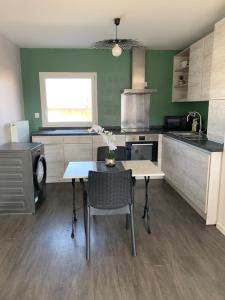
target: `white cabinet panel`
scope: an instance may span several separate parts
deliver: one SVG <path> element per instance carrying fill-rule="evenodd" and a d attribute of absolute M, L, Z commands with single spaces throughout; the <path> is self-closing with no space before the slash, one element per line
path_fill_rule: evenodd
<path fill-rule="evenodd" d="M 44 147 L 45 155 L 47 166 L 47 182 L 54 182 L 61 181 L 64 171 L 64 157 L 63 148 L 62 144 L 45 144 Z M 54 177 L 54 181 L 53 179 Z"/>
<path fill-rule="evenodd" d="M 225 99 L 225 19 L 223 19 L 215 25 L 214 34 L 213 54 L 212 58 L 211 79 L 210 95 L 210 99 Z"/>
<path fill-rule="evenodd" d="M 64 144 L 64 157 L 66 165 L 69 161 L 85 161 L 92 160 L 92 144 L 86 144 L 81 143 L 77 144 Z"/>
<path fill-rule="evenodd" d="M 204 101 L 210 99 L 210 90 L 211 70 L 212 60 L 213 38 L 213 33 L 210 34 L 200 40 L 192 45 L 191 44 L 190 51 L 190 56 L 188 84 L 188 101 Z"/>
<path fill-rule="evenodd" d="M 206 197 L 207 197 L 208 171 L 210 159 L 210 155 L 200 150 L 198 150 L 188 145 L 170 138 L 163 137 L 162 156 L 162 170 L 165 172 L 166 176 L 173 185 L 195 204 L 201 211 L 205 213 Z"/>
<path fill-rule="evenodd" d="M 189 66 L 188 87 L 188 99 L 192 101 L 193 100 L 197 100 L 201 99 L 202 79 L 203 56 L 204 46 L 204 40 L 202 39 L 197 42 L 192 45 L 191 45 L 190 49 Z"/>
<path fill-rule="evenodd" d="M 204 100 L 209 100 L 210 98 L 210 92 L 211 72 L 212 62 L 213 42 L 213 38 L 214 36 L 212 32 L 211 34 L 210 34 L 204 38 L 204 45 L 203 58 L 202 77 L 202 91 L 201 98 Z"/>

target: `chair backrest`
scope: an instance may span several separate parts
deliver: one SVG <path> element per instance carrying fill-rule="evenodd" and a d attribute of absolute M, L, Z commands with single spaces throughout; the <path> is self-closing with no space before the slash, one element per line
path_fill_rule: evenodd
<path fill-rule="evenodd" d="M 118 162 L 119 161 L 129 160 L 129 152 L 127 148 L 128 147 L 122 146 L 117 146 L 117 149 L 115 151 L 115 158 Z M 103 147 L 98 147 L 97 152 L 97 161 L 105 161 L 106 152 L 108 148 L 107 146 L 101 146 Z"/>
<path fill-rule="evenodd" d="M 114 209 L 123 207 L 129 204 L 133 203 L 133 197 L 132 174 L 132 170 L 124 170 L 126 171 L 107 172 L 103 172 L 89 171 L 87 189 L 88 197 L 87 201 L 90 206 L 100 209 Z"/>

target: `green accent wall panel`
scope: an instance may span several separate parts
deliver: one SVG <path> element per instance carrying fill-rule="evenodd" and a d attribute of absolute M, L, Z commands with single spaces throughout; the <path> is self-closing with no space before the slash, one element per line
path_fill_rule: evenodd
<path fill-rule="evenodd" d="M 116 58 L 112 56 L 110 50 L 84 49 L 33 49 L 21 48 L 21 63 L 23 87 L 24 98 L 25 116 L 30 122 L 31 131 L 35 131 L 42 126 L 41 119 L 34 119 L 34 112 L 41 112 L 40 92 L 39 81 L 39 72 L 97 72 L 97 90 L 98 112 L 99 123 L 103 126 L 120 126 L 120 96 L 123 90 L 131 87 L 131 51 L 124 51 L 120 57 Z M 164 115 L 180 115 L 185 114 L 192 109 L 201 112 L 206 125 L 208 112 L 208 102 L 190 103 L 171 103 L 172 87 L 172 78 L 173 56 L 178 51 L 168 51 L 146 50 L 146 79 L 150 87 L 158 89 L 157 93 L 151 96 L 150 125 L 162 125 Z"/>

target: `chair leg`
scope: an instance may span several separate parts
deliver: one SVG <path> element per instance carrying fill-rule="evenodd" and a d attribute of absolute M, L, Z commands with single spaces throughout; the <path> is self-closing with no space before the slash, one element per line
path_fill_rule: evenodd
<path fill-rule="evenodd" d="M 85 191 L 83 194 L 83 208 L 84 220 L 84 224 L 85 234 L 86 236 L 86 231 L 87 217 L 87 196 Z"/>
<path fill-rule="evenodd" d="M 86 258 L 88 262 L 90 258 L 90 208 L 91 207 L 87 206 L 87 210 L 86 223 Z"/>
<path fill-rule="evenodd" d="M 130 220 L 131 234 L 132 250 L 132 255 L 134 256 L 138 255 L 136 253 L 136 244 L 135 239 L 134 224 L 134 219 L 133 204 L 131 204 L 130 207 Z"/>
<path fill-rule="evenodd" d="M 127 231 L 129 228 L 129 214 L 126 214 L 126 224 L 125 227 Z"/>

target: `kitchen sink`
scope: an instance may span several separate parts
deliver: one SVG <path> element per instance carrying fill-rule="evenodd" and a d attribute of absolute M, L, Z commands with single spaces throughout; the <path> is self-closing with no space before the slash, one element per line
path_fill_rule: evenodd
<path fill-rule="evenodd" d="M 207 136 L 203 134 L 199 133 L 191 132 L 169 132 L 172 133 L 174 135 L 179 136 L 177 137 L 182 137 L 189 140 L 207 140 Z"/>

